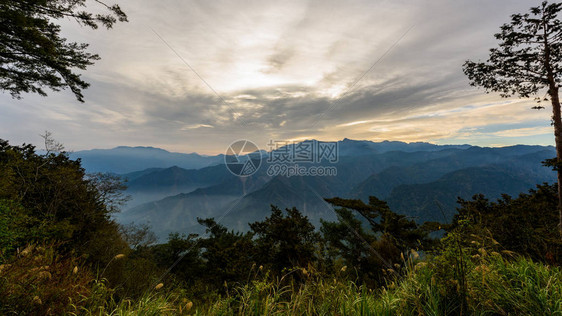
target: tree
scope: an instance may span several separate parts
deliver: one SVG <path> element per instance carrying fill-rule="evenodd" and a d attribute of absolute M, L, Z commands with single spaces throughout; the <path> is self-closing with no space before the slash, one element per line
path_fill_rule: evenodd
<path fill-rule="evenodd" d="M 373 286 L 380 284 L 381 269 L 389 268 L 385 264 L 377 255 L 381 249 L 373 249 L 377 244 L 377 237 L 371 232 L 364 230 L 362 221 L 355 217 L 352 211 L 346 208 L 338 208 L 334 210 L 337 214 L 337 222 L 329 222 L 321 220 L 322 225 L 320 229 L 323 238 L 326 244 L 327 259 L 334 263 L 330 265 L 337 271 L 341 271 L 335 263 L 339 260 L 343 259 L 343 264 L 351 271 L 351 275 L 357 277 L 360 282 Z M 388 253 L 384 253 L 384 258 L 392 257 Z"/>
<path fill-rule="evenodd" d="M 102 265 L 126 248 L 126 243 L 121 240 L 117 225 L 110 217 L 121 197 L 119 190 L 124 188 L 119 184 L 113 181 L 104 184 L 104 179 L 94 179 L 87 177 L 79 161 L 71 160 L 66 152 L 49 152 L 54 148 L 63 148 L 59 145 L 52 147 L 56 142 L 46 134 L 47 154 L 39 155 L 33 145 L 12 146 L 7 141 L 0 139 L 0 226 L 3 218 L 11 221 L 12 231 L 27 234 L 22 239 L 29 243 L 61 243 L 60 253 L 74 252 L 91 257 L 93 263 Z M 13 227 L 17 223 L 21 223 L 20 227 Z M 118 201 L 111 201 L 114 197 Z"/>
<path fill-rule="evenodd" d="M 273 271 L 280 274 L 284 268 L 301 267 L 306 267 L 316 260 L 314 254 L 315 246 L 319 240 L 319 234 L 315 231 L 315 227 L 309 222 L 308 218 L 295 208 L 287 209 L 283 212 L 280 208 L 271 205 L 271 215 L 261 222 L 250 223 L 249 226 L 256 237 L 256 246 L 260 263 L 270 264 Z"/>
<path fill-rule="evenodd" d="M 399 249 L 404 253 L 411 249 L 429 247 L 432 245 L 432 240 L 427 237 L 432 230 L 438 230 L 434 228 L 434 223 L 429 222 L 419 225 L 405 215 L 394 213 L 387 204 L 388 203 L 370 195 L 368 205 L 361 200 L 336 198 L 326 199 L 327 202 L 335 206 L 342 207 L 348 209 L 354 210 L 368 222 L 372 231 L 376 234 L 386 236 Z"/>
<path fill-rule="evenodd" d="M 100 57 L 87 51 L 88 44 L 84 43 L 69 42 L 60 35 L 61 27 L 55 23 L 58 19 L 69 18 L 73 19 L 78 23 L 96 30 L 100 24 L 109 29 L 118 21 L 127 21 L 127 16 L 118 5 L 108 5 L 98 0 L 93 1 L 105 7 L 110 12 L 106 14 L 95 14 L 83 10 L 89 3 L 85 0 L 0 0 L 0 90 L 7 91 L 15 98 L 21 98 L 21 93 L 36 93 L 46 97 L 45 86 L 57 92 L 63 89 L 70 89 L 79 101 L 83 102 L 82 90 L 89 86 L 88 82 L 83 81 L 73 68 L 84 69 Z"/>
<path fill-rule="evenodd" d="M 333 223 L 322 221 L 321 231 L 330 251 L 335 249 L 338 256 L 344 259 L 348 268 L 356 270 L 355 274 L 361 282 L 373 287 L 383 285 L 386 281 L 385 276 L 380 272 L 386 273 L 389 268 L 393 269 L 404 262 L 403 256 L 417 249 L 428 250 L 433 246 L 434 242 L 428 236 L 432 229 L 426 224 L 420 226 L 406 216 L 395 213 L 391 210 L 386 202 L 370 195 L 368 205 L 361 200 L 336 198 L 324 199 L 329 203 L 340 208 L 335 210 L 338 216 L 338 221 Z M 366 227 L 367 222 L 370 229 Z"/>
<path fill-rule="evenodd" d="M 559 89 L 562 73 L 562 23 L 558 18 L 558 14 L 562 8 L 562 3 L 549 3 L 545 0 L 540 6 L 531 8 L 529 13 L 512 15 L 510 22 L 500 27 L 500 32 L 494 35 L 499 42 L 499 47 L 490 49 L 490 54 L 487 62 L 475 62 L 468 60 L 463 66 L 464 73 L 468 76 L 472 86 L 481 86 L 488 92 L 500 92 L 501 97 L 509 97 L 515 95 L 526 98 L 537 95 L 545 89 L 550 98 L 553 112 L 552 121 L 554 131 L 557 156 L 554 166 L 558 173 L 558 199 L 559 227 L 562 236 L 562 168 L 558 168 L 562 163 L 562 120 L 559 96 Z M 537 97 L 534 99 L 540 102 L 542 98 Z M 533 107 L 538 109 L 543 108 L 541 105 Z"/>
<path fill-rule="evenodd" d="M 249 232 L 245 233 L 230 231 L 224 226 L 216 222 L 213 218 L 203 219 L 198 218 L 198 223 L 206 227 L 207 238 L 201 238 L 199 244 L 204 250 L 201 255 L 204 262 L 203 272 L 200 276 L 208 286 L 213 285 L 220 291 L 224 291 L 224 282 L 231 283 L 246 281 L 253 264 L 255 265 L 253 234 Z"/>
<path fill-rule="evenodd" d="M 464 228 L 466 240 L 477 235 L 482 240 L 489 234 L 502 249 L 512 251 L 535 260 L 558 265 L 562 263 L 562 240 L 560 240 L 556 220 L 558 216 L 556 211 L 557 197 L 557 189 L 556 185 L 543 184 L 525 194 L 520 194 L 516 199 L 505 194 L 495 202 L 490 201 L 480 194 L 473 196 L 472 200 L 458 199 L 459 207 L 458 212 L 454 217 L 451 225 L 445 228 L 448 233 L 459 231 L 463 223 L 469 223 Z M 537 212 L 541 212 L 542 216 L 536 216 Z"/>

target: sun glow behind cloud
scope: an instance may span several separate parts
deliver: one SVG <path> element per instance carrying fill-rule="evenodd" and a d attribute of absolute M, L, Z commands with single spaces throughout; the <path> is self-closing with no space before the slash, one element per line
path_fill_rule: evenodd
<path fill-rule="evenodd" d="M 548 111 L 531 111 L 532 101 L 512 99 L 505 100 L 470 87 L 460 68 L 465 59 L 484 59 L 488 48 L 495 46 L 493 35 L 510 14 L 527 10 L 529 1 L 429 1 L 287 1 L 283 2 L 265 1 L 233 2 L 229 1 L 170 1 L 164 3 L 147 0 L 126 0 L 119 3 L 129 15 L 130 23 L 118 25 L 111 31 L 77 28 L 73 21 L 62 21 L 68 39 L 91 43 L 91 49 L 103 58 L 84 73 L 84 78 L 93 84 L 86 92 L 86 105 L 77 104 L 69 93 L 52 94 L 47 98 L 26 95 L 23 101 L 13 100 L 6 94 L 0 95 L 0 137 L 16 142 L 38 142 L 38 135 L 47 128 L 72 149 L 126 145 L 148 145 L 186 152 L 219 153 L 233 140 L 247 138 L 264 147 L 270 138 L 283 140 L 316 138 L 328 140 L 347 138 L 379 140 L 426 141 L 441 143 L 510 144 L 518 142 L 552 144 Z M 395 42 L 411 25 L 415 25 L 402 40 Z M 373 65 L 373 70 L 357 81 Z M 152 31 L 157 31 L 166 44 Z"/>

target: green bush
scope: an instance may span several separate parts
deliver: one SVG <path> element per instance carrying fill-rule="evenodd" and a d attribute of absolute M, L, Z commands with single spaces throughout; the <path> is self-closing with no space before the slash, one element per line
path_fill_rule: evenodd
<path fill-rule="evenodd" d="M 53 246 L 44 247 L 29 245 L 8 261 L 0 266 L 0 314 L 5 315 L 11 314 L 26 315 L 61 315 L 75 310 L 76 306 L 80 306 L 82 299 L 90 295 L 91 289 L 91 283 L 94 279 L 93 275 L 80 258 L 65 257 L 58 254 Z"/>

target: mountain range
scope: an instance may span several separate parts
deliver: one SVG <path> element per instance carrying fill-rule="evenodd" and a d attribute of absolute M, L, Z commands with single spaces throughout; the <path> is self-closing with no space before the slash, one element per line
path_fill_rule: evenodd
<path fill-rule="evenodd" d="M 116 218 L 121 223 L 149 223 L 159 238 L 164 239 L 170 233 L 204 233 L 201 226 L 197 224 L 197 218 L 212 217 L 232 230 L 246 231 L 250 222 L 262 220 L 269 215 L 271 204 L 283 208 L 296 207 L 309 217 L 313 224 L 318 225 L 321 220 L 335 220 L 335 212 L 323 198 L 340 197 L 367 200 L 370 195 L 387 201 L 393 210 L 410 216 L 420 222 L 428 220 L 446 222 L 454 215 L 458 196 L 467 199 L 480 192 L 493 200 L 502 194 L 517 195 L 541 183 L 555 181 L 555 173 L 540 163 L 556 155 L 552 146 L 532 146 L 522 145 L 494 148 L 465 145 L 436 145 L 428 143 L 375 142 L 344 139 L 338 142 L 339 157 L 337 163 L 321 162 L 302 166 L 335 167 L 338 175 L 326 176 L 298 176 L 268 175 L 267 169 L 273 165 L 264 158 L 258 172 L 248 177 L 239 177 L 230 173 L 224 164 L 224 156 L 203 156 L 195 154 L 178 154 L 147 147 L 120 147 L 110 150 L 96 150 L 73 153 L 82 159 L 87 171 L 101 171 L 117 173 L 127 180 L 127 192 L 133 199 Z M 143 167 L 132 171 L 137 166 Z"/>
<path fill-rule="evenodd" d="M 112 149 L 97 149 L 78 151 L 70 153 L 70 157 L 74 159 L 80 158 L 82 162 L 82 166 L 90 172 L 96 172 L 129 173 L 137 171 L 144 172 L 145 169 L 154 168 L 167 168 L 175 166 L 187 169 L 197 169 L 212 165 L 216 165 L 224 162 L 224 155 L 209 156 L 205 156 L 194 153 L 187 154 L 170 152 L 163 149 L 151 147 L 138 147 L 120 146 Z"/>

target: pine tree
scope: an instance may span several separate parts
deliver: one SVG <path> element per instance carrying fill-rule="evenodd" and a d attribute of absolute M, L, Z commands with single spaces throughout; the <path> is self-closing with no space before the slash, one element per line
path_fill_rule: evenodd
<path fill-rule="evenodd" d="M 545 0 L 540 6 L 531 8 L 529 13 L 511 15 L 511 22 L 507 23 L 500 27 L 500 32 L 494 35 L 499 42 L 499 47 L 490 49 L 490 53 L 487 62 L 480 62 L 466 61 L 463 67 L 464 72 L 469 78 L 472 86 L 481 86 L 488 92 L 500 92 L 502 97 L 518 96 L 527 98 L 533 96 L 539 102 L 544 100 L 536 96 L 542 91 L 546 89 L 552 106 L 553 114 L 552 118 L 557 155 L 554 165 L 558 173 L 558 196 L 559 200 L 558 209 L 560 221 L 559 228 L 562 236 L 562 171 L 559 167 L 562 163 L 562 120 L 559 96 L 559 88 L 561 80 L 562 56 L 562 23 L 558 18 L 558 14 L 562 8 L 562 3 L 549 3 Z M 540 106 L 533 107 L 539 109 L 544 107 Z"/>
<path fill-rule="evenodd" d="M 75 68 L 84 70 L 95 61 L 99 59 L 98 55 L 87 52 L 88 44 L 84 43 L 69 42 L 60 35 L 61 28 L 55 21 L 70 18 L 83 25 L 96 29 L 101 25 L 109 29 L 118 21 L 127 21 L 127 16 L 118 5 L 109 5 L 97 0 L 91 1 L 101 5 L 109 10 L 109 14 L 94 14 L 84 10 L 90 1 L 83 0 L 0 0 L 0 90 L 8 92 L 15 98 L 21 98 L 22 93 L 37 93 L 46 97 L 45 87 L 58 91 L 69 88 L 79 101 L 83 102 L 82 89 L 88 88 L 89 84 L 81 79 L 79 74 L 74 71 Z"/>

